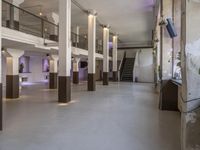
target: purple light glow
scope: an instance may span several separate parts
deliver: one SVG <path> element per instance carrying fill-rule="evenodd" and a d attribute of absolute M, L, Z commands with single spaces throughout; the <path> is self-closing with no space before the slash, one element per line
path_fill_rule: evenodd
<path fill-rule="evenodd" d="M 43 72 L 49 72 L 49 60 L 47 59 L 43 59 Z"/>
<path fill-rule="evenodd" d="M 113 47 L 113 43 L 111 42 L 109 42 L 109 49 L 112 49 Z"/>

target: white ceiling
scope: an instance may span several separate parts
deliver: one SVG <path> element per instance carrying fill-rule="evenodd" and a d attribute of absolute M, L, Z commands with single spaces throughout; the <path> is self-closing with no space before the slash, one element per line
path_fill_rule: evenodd
<path fill-rule="evenodd" d="M 98 13 L 98 19 L 101 23 L 105 24 L 109 24 L 111 27 L 111 31 L 119 34 L 119 37 L 122 42 L 131 44 L 138 43 L 144 43 L 148 41 L 151 41 L 152 37 L 153 21 L 153 10 L 154 0 L 75 0 L 86 9 L 95 9 Z M 26 0 L 21 6 L 37 14 L 41 11 L 44 14 L 51 12 L 58 12 L 58 0 Z M 72 26 L 79 25 L 84 29 L 88 28 L 87 27 L 87 17 L 79 8 L 72 4 Z M 31 8 L 27 8 L 27 6 L 30 7 Z"/>

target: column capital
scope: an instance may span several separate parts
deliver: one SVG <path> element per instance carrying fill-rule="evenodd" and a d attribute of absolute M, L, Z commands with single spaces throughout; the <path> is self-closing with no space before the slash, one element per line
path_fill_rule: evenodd
<path fill-rule="evenodd" d="M 74 57 L 73 60 L 74 63 L 76 63 L 80 62 L 80 58 L 78 57 Z"/>
<path fill-rule="evenodd" d="M 88 11 L 88 15 L 97 16 L 98 15 L 97 11 L 93 9 L 89 9 Z"/>
<path fill-rule="evenodd" d="M 9 57 L 14 57 L 18 58 L 22 56 L 23 54 L 24 56 L 24 51 L 22 50 L 20 50 L 8 48 L 9 49 L 7 49 L 3 52 L 4 56 Z"/>
<path fill-rule="evenodd" d="M 102 27 L 106 29 L 110 29 L 112 27 L 108 24 L 106 25 L 102 25 Z"/>
<path fill-rule="evenodd" d="M 58 55 L 51 55 L 53 54 L 49 55 L 48 59 L 49 57 L 49 60 L 58 61 L 59 58 Z"/>
<path fill-rule="evenodd" d="M 113 37 L 114 38 L 118 39 L 119 35 L 118 34 L 114 34 Z"/>

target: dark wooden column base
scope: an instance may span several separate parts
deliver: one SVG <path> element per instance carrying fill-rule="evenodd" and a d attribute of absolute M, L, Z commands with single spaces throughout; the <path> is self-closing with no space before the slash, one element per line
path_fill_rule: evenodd
<path fill-rule="evenodd" d="M 3 105 L 2 92 L 2 83 L 0 83 L 0 131 L 4 130 L 3 129 Z"/>
<path fill-rule="evenodd" d="M 95 74 L 88 74 L 88 91 L 96 91 L 96 83 Z"/>
<path fill-rule="evenodd" d="M 13 99 L 19 98 L 19 75 L 7 75 L 6 78 L 6 98 Z"/>
<path fill-rule="evenodd" d="M 52 89 L 57 89 L 57 79 L 58 81 L 57 77 L 58 79 L 58 74 L 56 73 L 49 73 L 49 88 Z"/>
<path fill-rule="evenodd" d="M 79 72 L 73 72 L 73 83 L 75 84 L 79 84 Z"/>
<path fill-rule="evenodd" d="M 107 72 L 103 72 L 103 85 L 109 85 L 109 73 Z"/>
<path fill-rule="evenodd" d="M 178 111 L 178 86 L 171 82 L 173 81 L 170 80 L 162 80 L 161 83 L 160 100 L 159 108 L 162 110 L 174 111 Z"/>
<path fill-rule="evenodd" d="M 58 94 L 58 102 L 61 103 L 67 103 L 71 101 L 71 80 L 70 76 L 59 76 L 58 81 L 59 79 Z"/>
<path fill-rule="evenodd" d="M 118 72 L 117 71 L 113 71 L 113 81 L 116 82 L 118 81 Z"/>

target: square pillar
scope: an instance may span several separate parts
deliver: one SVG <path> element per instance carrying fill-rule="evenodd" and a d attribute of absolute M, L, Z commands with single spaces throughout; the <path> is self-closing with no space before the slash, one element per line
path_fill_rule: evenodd
<path fill-rule="evenodd" d="M 13 6 L 10 6 L 10 11 L 9 9 L 10 13 L 9 18 L 7 21 L 7 26 L 8 26 L 13 29 L 18 30 L 19 30 L 19 25 L 20 15 L 20 11 L 17 7 L 21 6 L 19 5 L 21 4 L 25 1 L 23 0 L 12 0 L 12 2 Z"/>
<path fill-rule="evenodd" d="M 61 103 L 67 103 L 71 101 L 71 79 L 70 75 L 71 67 L 71 52 L 72 54 L 71 45 L 71 0 L 59 0 L 59 70 L 58 97 L 58 102 Z"/>
<path fill-rule="evenodd" d="M 6 57 L 6 67 L 7 71 L 6 78 L 6 98 L 13 99 L 19 98 L 19 59 L 24 53 L 25 52 L 21 50 L 11 49 L 7 49 L 5 53 L 4 54 Z"/>
<path fill-rule="evenodd" d="M 178 108 L 170 99 L 166 98 L 165 94 L 166 94 L 164 89 L 167 89 L 169 86 L 168 81 L 171 80 L 172 76 L 172 50 L 173 52 L 172 41 L 173 41 L 171 37 L 170 37 L 165 25 L 161 25 L 160 30 L 160 81 L 160 85 L 161 83 L 159 97 L 160 98 L 159 107 L 162 110 L 177 110 Z M 168 18 L 172 18 L 172 11 L 173 1 L 167 0 L 161 0 L 161 5 L 160 16 L 164 19 Z"/>
<path fill-rule="evenodd" d="M 109 27 L 107 26 L 106 25 L 103 29 L 103 85 L 108 85 L 109 83 Z"/>
<path fill-rule="evenodd" d="M 73 61 L 73 83 L 75 84 L 79 84 L 79 66 L 80 58 L 75 57 Z"/>
<path fill-rule="evenodd" d="M 50 40 L 58 41 L 58 32 L 59 28 L 56 26 L 54 26 L 59 24 L 59 15 L 58 14 L 54 12 L 51 12 L 47 14 L 47 16 L 48 20 L 54 23 L 55 25 L 48 26 L 48 31 L 49 29 L 48 33 L 50 34 L 49 37 Z"/>
<path fill-rule="evenodd" d="M 80 28 L 81 27 L 77 26 L 72 28 L 73 31 L 72 32 L 76 35 L 72 36 L 72 45 L 76 47 L 78 47 L 79 42 Z"/>
<path fill-rule="evenodd" d="M 200 14 L 200 1 L 195 0 L 191 1 L 186 0 L 182 0 L 181 3 L 181 31 L 181 62 L 182 76 L 182 80 L 181 101 L 180 99 L 181 105 L 181 142 L 182 150 L 196 150 L 200 149 L 200 27 L 199 29 L 200 23 L 200 18 L 198 14 Z"/>
<path fill-rule="evenodd" d="M 49 60 L 50 64 L 49 79 L 49 89 L 57 89 L 57 86 L 58 82 L 57 84 L 58 72 L 58 55 L 50 55 Z"/>
<path fill-rule="evenodd" d="M 113 65 L 112 71 L 113 69 L 113 81 L 116 81 L 114 82 L 118 81 L 118 67 L 117 58 L 117 54 L 118 40 L 118 36 L 113 36 L 113 52 L 112 59 L 113 57 L 112 63 L 113 63 L 112 67 Z"/>
<path fill-rule="evenodd" d="M 96 70 L 95 66 L 96 68 L 96 12 L 94 11 L 92 12 L 88 15 L 88 91 L 95 91 L 96 89 L 96 81 L 95 76 Z"/>
<path fill-rule="evenodd" d="M 3 128 L 3 107 L 2 92 L 2 54 L 1 56 L 2 52 L 0 49 L 0 130 L 0 132 Z M 0 13 L 0 48 L 2 47 L 2 13 Z M 0 1 L 0 12 L 2 12 L 2 1 Z"/>

